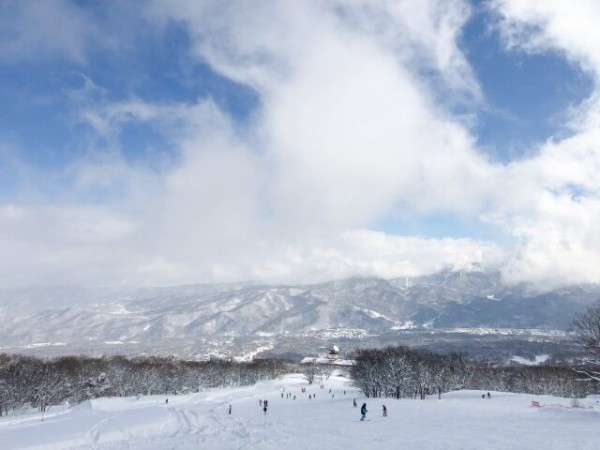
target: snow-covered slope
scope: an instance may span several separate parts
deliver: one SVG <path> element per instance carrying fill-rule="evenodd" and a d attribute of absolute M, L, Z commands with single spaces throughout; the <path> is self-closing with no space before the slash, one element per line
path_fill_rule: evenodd
<path fill-rule="evenodd" d="M 322 381 L 324 388 L 319 388 L 320 383 L 308 385 L 301 375 L 290 375 L 280 380 L 260 383 L 252 387 L 233 389 L 218 389 L 188 396 L 166 397 L 113 398 L 93 400 L 71 408 L 64 405 L 50 407 L 44 418 L 37 412 L 0 418 L 0 440 L 3 449 L 56 450 L 62 449 L 133 450 L 195 449 L 214 450 L 243 449 L 280 450 L 365 449 L 458 450 L 473 449 L 501 450 L 512 449 L 600 449 L 597 425 L 600 418 L 600 406 L 596 398 L 580 400 L 579 407 L 573 407 L 571 400 L 552 397 L 492 392 L 492 399 L 482 399 L 479 391 L 460 391 L 422 400 L 365 399 L 344 378 L 334 376 Z M 360 406 L 365 401 L 369 411 L 366 422 L 359 422 L 359 409 L 352 406 L 353 397 Z M 258 401 L 268 399 L 269 405 L 266 417 Z M 388 417 L 382 417 L 382 404 L 387 405 Z M 531 400 L 539 401 L 540 407 L 531 406 Z M 302 387 L 308 388 L 306 393 L 301 392 Z M 233 414 L 228 414 L 229 404 Z"/>

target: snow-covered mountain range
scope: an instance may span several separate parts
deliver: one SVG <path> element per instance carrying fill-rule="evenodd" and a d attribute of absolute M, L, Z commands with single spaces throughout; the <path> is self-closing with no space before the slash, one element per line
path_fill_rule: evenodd
<path fill-rule="evenodd" d="M 575 286 L 538 294 L 522 286 L 505 286 L 498 275 L 479 272 L 446 272 L 431 276 L 408 279 L 353 278 L 310 285 L 271 285 L 256 283 L 191 285 L 155 288 L 84 288 L 62 287 L 0 291 L 0 347 L 7 349 L 15 348 L 72 345 L 97 347 L 140 344 L 146 347 L 171 342 L 194 343 L 237 337 L 292 336 L 332 329 L 361 330 L 370 333 L 387 333 L 394 330 L 474 328 L 478 327 L 512 329 L 527 328 L 565 330 L 575 316 L 600 297 L 600 285 Z"/>

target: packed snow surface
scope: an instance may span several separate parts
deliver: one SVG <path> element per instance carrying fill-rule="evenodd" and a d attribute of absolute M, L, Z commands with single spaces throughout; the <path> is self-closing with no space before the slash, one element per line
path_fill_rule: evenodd
<path fill-rule="evenodd" d="M 536 366 L 541 364 L 547 361 L 550 357 L 550 355 L 544 354 L 540 355 L 536 355 L 534 359 L 530 359 L 518 356 L 512 356 L 510 360 L 518 363 L 522 365 L 532 366 Z"/>
<path fill-rule="evenodd" d="M 163 450 L 168 449 L 255 449 L 259 450 L 374 449 L 448 450 L 457 449 L 563 449 L 594 450 L 600 448 L 600 435 L 597 431 L 600 420 L 600 405 L 597 397 L 580 400 L 577 408 L 571 400 L 553 397 L 491 392 L 491 398 L 483 398 L 480 391 L 458 391 L 422 400 L 365 399 L 345 378 L 333 376 L 309 385 L 302 375 L 289 375 L 279 380 L 259 383 L 251 387 L 209 390 L 197 394 L 174 396 L 150 396 L 97 399 L 70 408 L 65 405 L 53 406 L 43 417 L 37 412 L 14 414 L 0 418 L 0 445 L 2 449 L 104 449 L 108 450 L 135 449 Z M 362 402 L 368 403 L 367 422 L 359 422 Z M 268 399 L 268 408 L 266 416 L 258 401 Z M 387 405 L 388 417 L 382 417 L 382 404 Z M 539 401 L 540 407 L 531 406 L 533 400 Z M 354 408 L 351 401 L 355 398 L 359 407 Z M 228 414 L 229 404 L 233 414 Z"/>

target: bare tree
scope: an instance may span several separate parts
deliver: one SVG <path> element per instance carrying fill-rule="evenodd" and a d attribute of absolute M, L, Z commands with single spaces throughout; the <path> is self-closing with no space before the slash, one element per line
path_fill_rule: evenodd
<path fill-rule="evenodd" d="M 600 302 L 586 309 L 588 310 L 574 321 L 572 327 L 576 337 L 576 341 L 584 348 L 586 355 L 585 364 L 590 368 L 577 369 L 578 372 L 595 381 L 600 381 Z"/>
<path fill-rule="evenodd" d="M 309 385 L 313 384 L 314 380 L 316 376 L 319 372 L 319 369 L 315 358 L 311 363 L 309 363 L 305 366 L 303 371 L 307 379 Z"/>

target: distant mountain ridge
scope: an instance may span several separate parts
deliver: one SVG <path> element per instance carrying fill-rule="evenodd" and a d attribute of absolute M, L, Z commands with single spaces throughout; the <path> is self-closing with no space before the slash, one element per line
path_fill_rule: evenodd
<path fill-rule="evenodd" d="M 417 328 L 436 329 L 481 327 L 500 328 L 531 328 L 565 330 L 574 317 L 600 298 L 600 285 L 573 286 L 543 293 L 530 292 L 525 286 L 505 286 L 496 273 L 446 271 L 430 276 L 406 279 L 352 278 L 308 285 L 274 285 L 254 283 L 192 285 L 151 288 L 58 288 L 0 291 L 0 347 L 94 342 L 107 344 L 134 343 L 149 345 L 166 340 L 194 341 L 231 336 L 262 336 L 293 335 L 328 329 L 342 328 L 364 330 L 374 333 Z"/>

